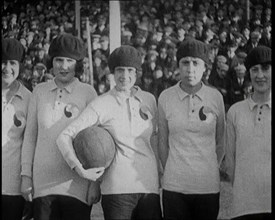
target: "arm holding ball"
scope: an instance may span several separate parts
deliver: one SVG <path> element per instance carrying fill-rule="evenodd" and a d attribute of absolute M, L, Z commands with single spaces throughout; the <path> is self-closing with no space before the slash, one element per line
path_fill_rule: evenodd
<path fill-rule="evenodd" d="M 81 177 L 94 181 L 96 181 L 104 172 L 104 167 L 95 168 L 87 169 L 85 170 L 77 157 L 72 143 L 77 134 L 82 130 L 97 123 L 97 115 L 93 110 L 89 104 L 87 107 L 76 120 L 71 123 L 66 129 L 61 132 L 57 139 L 57 145 L 62 155 L 70 167 L 76 171 Z"/>

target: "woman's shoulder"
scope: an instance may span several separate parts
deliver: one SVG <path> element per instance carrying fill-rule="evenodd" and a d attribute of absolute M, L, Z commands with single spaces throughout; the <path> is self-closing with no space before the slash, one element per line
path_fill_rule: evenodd
<path fill-rule="evenodd" d="M 45 92 L 49 90 L 53 87 L 53 82 L 51 81 L 47 81 L 49 82 L 42 82 L 36 85 L 33 90 L 32 93 L 34 93 Z"/>
<path fill-rule="evenodd" d="M 248 107 L 248 102 L 247 104 L 248 100 L 246 99 L 244 100 L 242 100 L 235 103 L 229 108 L 228 113 L 231 114 L 238 114 L 242 112 L 248 112 L 245 110 L 244 109 Z"/>
<path fill-rule="evenodd" d="M 204 85 L 204 89 L 203 93 L 206 94 L 210 95 L 212 97 L 216 97 L 222 99 L 223 99 L 223 97 L 221 93 L 216 87 L 209 85 Z"/>
<path fill-rule="evenodd" d="M 109 91 L 98 96 L 93 100 L 93 102 L 98 104 L 102 103 L 103 104 L 110 103 L 112 99 L 113 100 L 115 99 L 114 94 L 113 96 L 111 90 L 109 90 Z"/>
<path fill-rule="evenodd" d="M 151 93 L 147 91 L 145 91 L 139 88 L 138 91 L 138 96 L 140 96 L 144 99 L 146 99 L 146 100 L 155 102 L 156 100 L 155 96 Z"/>
<path fill-rule="evenodd" d="M 175 96 L 177 90 L 177 86 L 178 87 L 180 86 L 177 84 L 175 85 L 174 85 L 164 90 L 160 93 L 159 99 L 168 98 L 176 97 Z"/>
<path fill-rule="evenodd" d="M 32 95 L 31 94 L 31 91 L 20 81 L 19 81 L 21 93 L 23 93 L 23 95 L 28 96 Z"/>
<path fill-rule="evenodd" d="M 97 93 L 94 87 L 91 85 L 87 83 L 81 82 L 79 82 L 78 85 L 78 91 L 81 91 L 83 93 L 87 93 L 85 94 L 90 95 L 97 96 Z"/>

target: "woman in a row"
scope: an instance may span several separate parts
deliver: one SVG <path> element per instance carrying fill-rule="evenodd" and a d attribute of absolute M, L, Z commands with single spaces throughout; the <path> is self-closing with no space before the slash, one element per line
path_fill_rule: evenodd
<path fill-rule="evenodd" d="M 202 81 L 203 74 L 206 70 L 206 66 L 208 62 L 208 46 L 202 42 L 197 40 L 185 40 L 180 46 L 177 51 L 177 58 L 181 79 L 176 85 L 162 92 L 159 98 L 159 148 L 161 161 L 164 168 L 163 181 L 163 210 L 165 219 L 213 220 L 217 218 L 219 211 L 220 182 L 219 169 L 224 153 L 225 112 L 223 98 L 220 92 L 216 89 L 205 85 Z"/>
<path fill-rule="evenodd" d="M 91 204 L 99 200 L 99 184 L 87 181 L 91 174 L 89 171 L 80 176 L 68 166 L 58 149 L 56 144 L 56 140 L 61 131 L 76 118 L 77 118 L 82 111 L 97 95 L 93 87 L 87 84 L 81 83 L 75 76 L 81 71 L 86 50 L 85 46 L 81 40 L 69 34 L 63 34 L 56 37 L 51 43 L 49 50 L 54 75 L 54 79 L 48 82 L 38 84 L 33 91 L 30 102 L 28 112 L 28 118 L 24 138 L 22 152 L 22 184 L 21 188 L 23 195 L 33 201 L 33 212 L 35 220 L 48 220 L 52 219 L 69 220 L 90 220 Z M 99 169 L 100 173 L 92 176 L 97 177 L 103 173 L 103 169 Z M 94 196 L 90 195 L 94 192 Z"/>
<path fill-rule="evenodd" d="M 21 166 L 21 152 L 24 134 L 27 118 L 27 114 L 31 93 L 18 79 L 19 74 L 21 73 L 21 65 L 24 58 L 24 48 L 19 41 L 13 38 L 2 39 L 2 108 L 2 219 L 7 220 L 20 220 L 22 219 L 25 201 L 21 194 L 21 178 L 20 174 Z"/>
<path fill-rule="evenodd" d="M 157 114 L 157 107 L 155 98 L 152 94 L 143 91 L 138 87 L 134 85 L 137 77 L 137 71 L 141 70 L 141 57 L 138 51 L 131 46 L 121 46 L 113 51 L 110 56 L 108 62 L 110 70 L 114 75 L 116 86 L 108 92 L 100 96 L 89 104 L 79 117 L 66 128 L 60 135 L 57 140 L 57 144 L 64 158 L 72 169 L 73 168 L 78 172 L 80 176 L 84 176 L 85 171 L 76 156 L 73 147 L 72 142 L 76 135 L 82 130 L 90 126 L 100 126 L 107 129 L 114 139 L 116 150 L 115 156 L 110 166 L 104 173 L 101 184 L 102 198 L 101 202 L 105 219 L 138 219 L 142 220 L 157 219 L 161 219 L 161 215 L 159 191 L 158 165 L 157 160 L 157 138 L 156 134 Z"/>

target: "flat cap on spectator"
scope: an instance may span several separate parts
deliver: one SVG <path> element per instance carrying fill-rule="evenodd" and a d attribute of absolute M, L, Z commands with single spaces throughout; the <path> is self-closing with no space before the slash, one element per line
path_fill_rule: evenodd
<path fill-rule="evenodd" d="M 126 30 L 125 31 L 124 30 L 122 34 L 123 36 L 127 36 L 131 37 L 132 36 L 132 32 L 127 30 Z"/>
<path fill-rule="evenodd" d="M 234 67 L 235 71 L 244 72 L 246 71 L 246 66 L 245 68 L 244 64 L 238 64 L 238 65 Z"/>
<path fill-rule="evenodd" d="M 155 50 L 152 49 L 148 50 L 147 54 L 150 56 L 151 55 L 157 56 L 160 54 Z"/>
<path fill-rule="evenodd" d="M 142 62 L 141 55 L 138 50 L 131 46 L 127 45 L 122 45 L 114 50 L 110 55 L 108 61 L 108 65 L 111 72 L 112 73 L 114 73 L 114 69 L 119 66 L 132 67 L 136 68 L 137 71 L 141 71 L 142 70 L 141 67 Z"/>
<path fill-rule="evenodd" d="M 218 66 L 220 70 L 224 71 L 228 71 L 229 70 L 229 66 L 227 64 L 223 63 L 219 63 Z"/>
<path fill-rule="evenodd" d="M 188 39 L 184 41 L 183 41 L 179 47 L 176 54 L 177 59 L 178 63 L 183 57 L 194 57 L 202 59 L 205 63 L 208 63 L 209 61 L 209 48 L 207 44 L 206 44 L 201 41 L 194 39 Z"/>
<path fill-rule="evenodd" d="M 42 69 L 40 70 L 44 69 L 42 70 L 47 70 L 47 68 L 44 64 L 39 62 L 40 63 L 35 64 L 34 68 L 37 69 Z"/>
<path fill-rule="evenodd" d="M 271 59 L 272 53 L 272 52 L 271 48 L 264 46 L 259 46 L 257 47 L 252 49 L 247 56 L 245 61 L 245 65 L 248 71 L 252 66 L 256 65 L 261 64 L 271 64 L 272 58 Z"/>
<path fill-rule="evenodd" d="M 109 37 L 105 35 L 104 35 L 100 37 L 100 42 L 104 42 L 105 41 L 109 42 Z"/>
<path fill-rule="evenodd" d="M 24 48 L 22 44 L 17 40 L 14 38 L 2 38 L 2 60 L 17 60 L 18 62 L 22 62 L 25 54 Z"/>
<path fill-rule="evenodd" d="M 234 33 L 233 31 L 233 36 L 236 38 L 234 39 L 241 38 L 244 36 L 239 32 L 235 31 Z"/>
<path fill-rule="evenodd" d="M 63 57 L 67 57 L 78 61 L 83 59 L 85 55 L 86 50 L 85 49 L 84 43 L 78 38 L 70 34 L 62 34 L 54 38 L 49 48 L 49 52 L 48 52 L 51 58 L 57 57 L 58 56 Z"/>
<path fill-rule="evenodd" d="M 31 31 L 27 33 L 27 36 L 34 36 L 35 34 L 35 33 Z"/>
<path fill-rule="evenodd" d="M 247 53 L 246 53 L 242 51 L 241 51 L 236 54 L 238 58 L 243 59 L 245 59 L 247 57 Z"/>
<path fill-rule="evenodd" d="M 227 58 L 226 57 L 222 55 L 218 55 L 216 58 L 218 62 L 226 63 L 227 62 Z"/>
<path fill-rule="evenodd" d="M 251 32 L 251 38 L 259 39 L 261 36 L 260 32 L 256 31 L 252 31 L 254 32 Z"/>

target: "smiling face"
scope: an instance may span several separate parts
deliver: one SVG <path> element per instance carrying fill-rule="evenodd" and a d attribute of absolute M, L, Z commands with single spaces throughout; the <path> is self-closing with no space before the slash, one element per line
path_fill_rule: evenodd
<path fill-rule="evenodd" d="M 271 64 L 259 64 L 251 67 L 249 71 L 250 73 L 251 82 L 255 92 L 260 93 L 266 93 L 271 91 L 271 87 L 272 83 L 271 76 L 272 68 Z"/>
<path fill-rule="evenodd" d="M 19 62 L 16 60 L 5 60 L 7 61 L 2 61 L 2 89 L 5 88 L 7 88 L 15 81 L 19 74 L 19 70 L 20 66 Z"/>
<path fill-rule="evenodd" d="M 75 73 L 76 60 L 70 58 L 64 57 L 54 57 L 53 62 L 53 72 L 56 78 L 55 79 L 56 82 L 61 84 L 66 85 L 70 83 L 74 79 Z"/>
<path fill-rule="evenodd" d="M 202 59 L 198 58 L 190 57 L 183 57 L 179 62 L 179 68 L 181 76 L 182 84 L 186 86 L 187 87 L 195 87 L 199 85 L 201 85 L 200 84 L 203 74 L 205 71 L 206 70 L 205 63 Z"/>
<path fill-rule="evenodd" d="M 116 84 L 116 88 L 120 91 L 129 91 L 134 85 L 136 81 L 136 68 L 132 67 L 125 67 L 119 66 L 115 68 L 114 75 L 114 79 Z"/>

